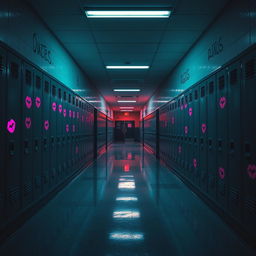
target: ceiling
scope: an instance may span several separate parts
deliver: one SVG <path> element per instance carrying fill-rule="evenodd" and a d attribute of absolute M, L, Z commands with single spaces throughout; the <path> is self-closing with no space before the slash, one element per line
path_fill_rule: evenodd
<path fill-rule="evenodd" d="M 135 105 L 137 109 L 141 108 L 155 92 L 157 88 L 184 55 L 221 10 L 228 1 L 224 0 L 207 1 L 203 0 L 126 0 L 119 1 L 93 0 L 84 1 L 70 0 L 28 0 L 31 4 L 73 57 L 114 110 L 119 110 L 117 99 L 124 96 L 133 96 L 126 99 L 136 98 L 137 102 Z M 169 6 L 173 7 L 173 13 L 169 19 L 87 19 L 84 14 L 83 7 L 105 7 L 164 7 Z M 106 70 L 105 65 L 124 65 L 128 63 L 134 65 L 150 65 L 150 70 Z M 114 93 L 112 88 L 140 88 L 142 92 L 136 93 Z"/>

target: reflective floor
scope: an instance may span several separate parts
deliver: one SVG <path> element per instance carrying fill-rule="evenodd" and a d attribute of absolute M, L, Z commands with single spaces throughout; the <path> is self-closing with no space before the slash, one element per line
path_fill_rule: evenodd
<path fill-rule="evenodd" d="M 52 255 L 72 255 L 77 256 L 84 255 L 95 255 L 110 256 L 122 255 L 126 256 L 145 255 L 191 255 L 204 256 L 255 255 L 256 252 L 251 249 L 207 206 L 170 171 L 160 164 L 153 155 L 143 150 L 140 144 L 133 143 L 115 144 L 91 166 L 85 170 L 63 190 L 24 225 L 0 248 L 0 255 L 27 255 L 31 256 Z"/>

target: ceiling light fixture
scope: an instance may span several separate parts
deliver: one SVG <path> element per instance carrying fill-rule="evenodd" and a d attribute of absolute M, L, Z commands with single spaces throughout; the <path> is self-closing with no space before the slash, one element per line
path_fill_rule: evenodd
<path fill-rule="evenodd" d="M 134 109 L 134 107 L 130 106 L 132 107 L 128 106 L 130 107 L 126 107 L 120 106 L 120 109 Z"/>
<path fill-rule="evenodd" d="M 106 66 L 106 69 L 149 69 L 149 66 L 131 66 L 125 65 L 127 66 Z"/>
<path fill-rule="evenodd" d="M 85 15 L 86 13 L 87 18 L 169 18 L 171 13 L 171 11 L 169 10 L 85 10 Z"/>
<path fill-rule="evenodd" d="M 165 100 L 157 100 L 153 102 L 158 103 L 166 103 L 170 101 Z"/>
<path fill-rule="evenodd" d="M 113 91 L 118 92 L 139 92 L 142 90 L 140 89 L 113 89 Z"/>
<path fill-rule="evenodd" d="M 133 112 L 133 110 L 128 110 L 130 109 L 126 110 L 119 110 L 122 112 Z"/>
<path fill-rule="evenodd" d="M 136 100 L 119 100 L 116 102 L 121 103 L 136 103 Z"/>

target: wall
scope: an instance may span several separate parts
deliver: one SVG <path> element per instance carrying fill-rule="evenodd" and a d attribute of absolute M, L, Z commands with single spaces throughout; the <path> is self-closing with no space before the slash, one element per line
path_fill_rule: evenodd
<path fill-rule="evenodd" d="M 228 61 L 256 42 L 256 5 L 255 1 L 249 0 L 233 0 L 228 4 L 212 24 L 205 32 L 198 41 L 175 68 L 167 79 L 161 86 L 161 87 L 157 94 L 150 99 L 144 110 L 144 116 L 147 114 L 152 112 L 162 104 L 155 104 L 154 101 L 165 97 L 174 97 L 220 67 Z"/>
<path fill-rule="evenodd" d="M 0 40 L 35 64 L 83 97 L 93 98 L 97 100 L 97 108 L 104 112 L 108 109 L 104 100 L 92 86 L 82 70 L 80 68 L 75 62 L 66 50 L 49 30 L 43 22 L 33 10 L 30 6 L 26 5 L 25 1 L 11 0 L 2 0 L 0 3 Z"/>
<path fill-rule="evenodd" d="M 117 121 L 135 121 L 135 127 L 138 128 L 139 128 L 140 124 L 139 122 L 140 120 L 140 112 L 119 112 L 115 111 L 114 114 L 114 120 Z"/>

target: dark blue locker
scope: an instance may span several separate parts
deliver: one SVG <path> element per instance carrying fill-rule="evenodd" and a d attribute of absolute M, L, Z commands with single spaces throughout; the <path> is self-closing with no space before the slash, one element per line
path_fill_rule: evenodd
<path fill-rule="evenodd" d="M 241 211 L 242 207 L 241 200 L 242 195 L 241 192 L 242 189 L 241 184 L 242 177 L 241 166 L 241 130 L 241 96 L 240 98 L 241 90 L 241 62 L 237 62 L 229 65 L 228 78 L 228 128 L 228 159 L 229 181 L 229 191 L 228 195 L 229 213 L 240 222 L 241 218 Z"/>
<path fill-rule="evenodd" d="M 56 103 L 57 107 L 56 114 L 56 166 L 57 178 L 58 182 L 62 180 L 64 176 L 63 170 L 63 166 L 62 149 L 63 151 L 62 142 L 63 120 L 63 113 L 62 92 L 62 86 L 58 83 L 56 81 L 56 94 L 57 92 L 56 99 Z"/>
<path fill-rule="evenodd" d="M 217 100 L 216 104 L 217 110 L 217 117 L 216 121 L 217 127 L 217 171 L 216 169 L 217 175 L 217 184 L 216 188 L 217 194 L 217 203 L 225 210 L 227 206 L 228 190 L 228 180 L 227 157 L 228 157 L 227 150 L 227 140 L 228 136 L 227 132 L 227 128 L 228 120 L 227 122 L 228 115 L 227 117 L 228 112 L 227 109 L 229 105 L 227 101 L 227 75 L 226 68 L 218 72 L 216 76 L 217 82 Z"/>
<path fill-rule="evenodd" d="M 8 54 L 8 75 L 7 88 L 8 88 L 6 100 L 5 132 L 6 139 L 5 150 L 5 169 L 6 173 L 5 177 L 7 198 L 6 203 L 6 213 L 9 218 L 13 216 L 20 209 L 21 205 L 21 140 L 21 129 L 22 125 L 21 122 L 23 123 L 21 119 L 21 95 L 22 89 L 21 66 L 21 60 L 12 54 Z"/>
<path fill-rule="evenodd" d="M 42 73 L 39 71 L 35 69 L 34 72 L 34 98 L 33 115 L 33 143 L 32 147 L 33 153 L 33 157 L 34 183 L 33 181 L 34 187 L 34 198 L 35 198 L 39 197 L 42 192 L 42 137 L 42 109 L 41 105 L 42 93 Z"/>
<path fill-rule="evenodd" d="M 208 131 L 207 106 L 208 102 L 207 101 L 207 81 L 203 81 L 199 86 L 199 94 L 200 108 L 199 112 L 200 118 L 199 124 L 200 128 L 199 145 L 199 150 L 200 156 L 199 154 L 200 167 L 199 165 L 200 173 L 200 187 L 202 191 L 207 192 L 208 184 L 207 153 L 207 137 Z"/>
<path fill-rule="evenodd" d="M 22 205 L 24 209 L 33 201 L 34 179 L 34 168 L 33 164 L 34 154 L 33 142 L 34 134 L 34 103 L 35 105 L 34 96 L 34 72 L 33 67 L 26 63 L 23 63 L 22 96 L 22 145 L 22 154 L 21 152 L 22 160 Z"/>
<path fill-rule="evenodd" d="M 217 170 L 216 161 L 216 144 L 217 146 L 216 137 L 216 108 L 217 110 L 216 103 L 216 93 L 217 89 L 216 82 L 216 77 L 217 76 L 213 75 L 208 79 L 207 83 L 208 87 L 207 89 L 208 91 L 208 105 L 207 109 L 208 123 L 207 132 L 208 136 L 207 147 L 208 171 L 208 194 L 215 202 L 216 198 L 216 181 L 217 175 L 216 168 Z"/>
<path fill-rule="evenodd" d="M 189 156 L 189 152 L 190 144 L 189 144 L 191 136 L 191 130 L 192 128 L 190 123 L 190 119 L 188 113 L 188 112 L 189 94 L 187 92 L 184 98 L 183 111 L 184 124 L 185 123 L 189 128 L 189 132 L 185 138 L 183 145 L 182 152 L 183 152 L 184 164 L 184 168 L 187 178 L 189 175 L 189 163 L 190 165 Z"/>
<path fill-rule="evenodd" d="M 186 110 L 185 113 L 188 125 L 190 128 L 190 133 L 188 139 L 187 153 L 188 171 L 188 176 L 191 181 L 192 181 L 195 174 L 195 169 L 193 165 L 192 160 L 194 156 L 193 151 L 193 143 L 194 135 L 193 137 L 194 132 L 193 117 L 193 91 L 191 88 L 188 92 L 188 105 Z"/>
<path fill-rule="evenodd" d="M 42 134 L 42 178 L 43 192 L 46 193 L 49 191 L 51 183 L 51 156 L 52 148 L 51 150 L 52 145 L 51 138 L 51 113 L 52 109 L 51 104 L 51 82 L 49 77 L 45 75 L 43 75 L 43 82 L 42 86 L 43 86 L 41 103 L 42 111 L 42 120 L 41 124 Z"/>
<path fill-rule="evenodd" d="M 69 117 L 68 116 L 68 93 L 67 89 L 63 88 L 63 92 L 62 111 L 62 124 L 61 128 L 62 132 L 62 148 L 61 155 L 63 166 L 63 175 L 66 176 L 68 175 L 68 143 L 67 136 L 65 130 L 65 124 L 66 124 Z"/>
<path fill-rule="evenodd" d="M 243 220 L 247 229 L 255 236 L 256 231 L 255 227 L 256 227 L 256 169 L 256 127 L 255 116 L 256 102 L 255 98 L 256 92 L 256 54 L 254 49 L 254 52 L 249 53 L 243 60 L 242 95 L 242 117 L 243 131 L 242 129 L 243 137 L 243 166 L 242 170 L 243 178 L 244 195 Z"/>
<path fill-rule="evenodd" d="M 58 108 L 57 101 L 57 86 L 55 81 L 51 79 L 51 100 L 50 107 L 51 105 L 50 114 L 50 137 L 51 135 L 50 142 L 51 146 L 50 147 L 51 157 L 51 161 L 50 180 L 51 186 L 54 187 L 58 180 L 57 173 L 57 112 L 58 114 L 57 106 Z"/>
<path fill-rule="evenodd" d="M 72 105 L 72 93 L 73 92 L 69 91 L 68 96 L 68 101 L 67 116 L 66 121 L 64 125 L 65 132 L 67 140 L 67 145 L 68 163 L 68 173 L 71 173 L 72 171 L 72 137 L 70 133 L 69 132 L 69 126 L 71 125 L 72 121 L 73 112 Z"/>
<path fill-rule="evenodd" d="M 200 171 L 200 164 L 199 145 L 199 138 L 201 130 L 200 123 L 200 112 L 199 106 L 200 108 L 199 93 L 199 87 L 198 85 L 193 88 L 193 106 L 192 104 L 193 112 L 193 116 L 192 114 L 193 122 L 193 138 L 192 136 L 193 142 L 193 159 L 191 159 L 192 163 L 193 163 L 194 173 L 193 181 L 196 186 L 199 186 L 200 182 L 200 176 L 201 178 Z"/>
<path fill-rule="evenodd" d="M 1 145 L 5 145 L 5 131 L 4 133 L 5 127 L 5 109 L 7 84 L 6 83 L 6 73 L 7 65 L 6 52 L 4 49 L 0 48 L 0 85 L 1 83 L 0 90 L 0 143 Z M 5 153 L 4 146 L 1 146 L 0 149 L 0 228 L 4 222 L 4 217 L 5 197 L 5 169 L 4 165 L 5 157 Z"/>

